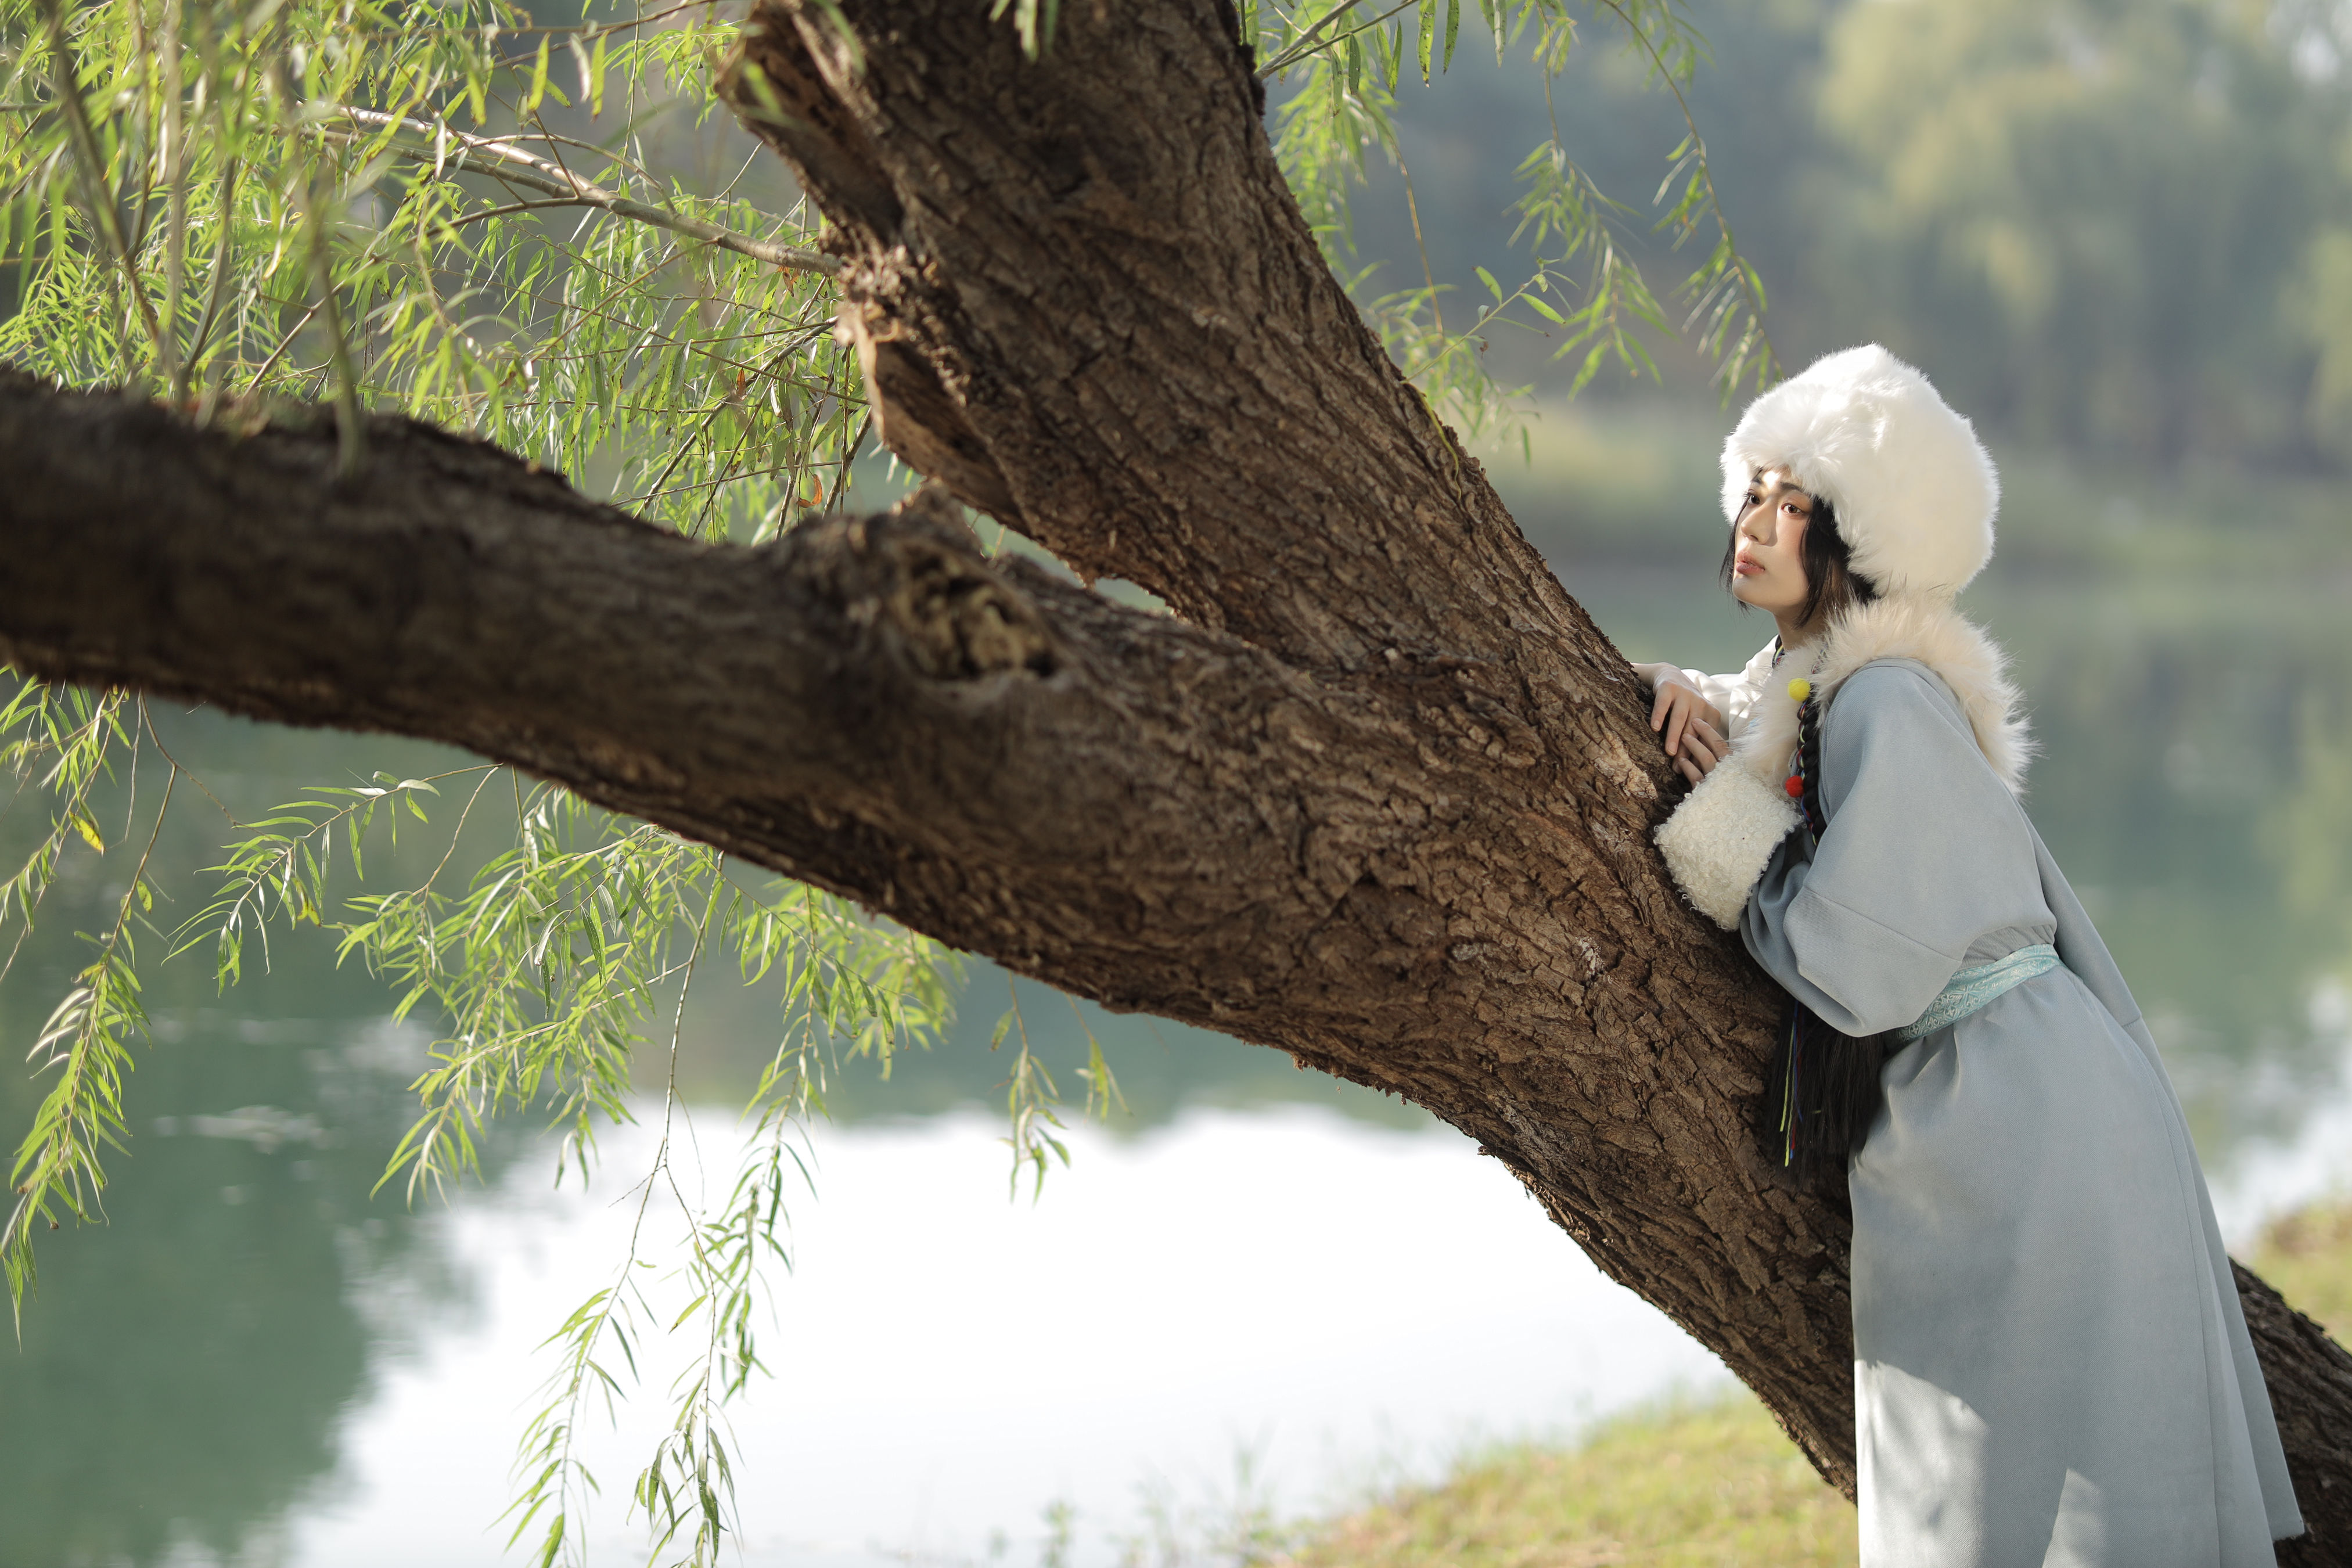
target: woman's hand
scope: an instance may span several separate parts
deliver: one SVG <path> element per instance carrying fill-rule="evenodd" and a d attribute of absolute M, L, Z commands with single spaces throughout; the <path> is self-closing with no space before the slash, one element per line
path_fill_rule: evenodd
<path fill-rule="evenodd" d="M 1668 741 L 1667 752 L 1688 781 L 1696 784 L 1706 773 L 1712 771 L 1728 753 L 1730 744 L 1706 719 L 1692 714 L 1685 720 L 1678 716 L 1668 722 L 1684 724 L 1679 742 Z M 1712 713 L 1711 707 L 1699 703 L 1699 711 Z M 1662 706 L 1670 700 L 1665 692 L 1660 693 Z M 1654 716 L 1653 727 L 1656 729 L 1659 720 Z"/>
<path fill-rule="evenodd" d="M 1727 754 L 1729 745 L 1722 732 L 1725 726 L 1721 714 L 1671 665 L 1636 666 L 1638 671 L 1651 678 L 1655 694 L 1651 727 L 1661 731 L 1664 751 L 1689 782 L 1696 784 Z"/>

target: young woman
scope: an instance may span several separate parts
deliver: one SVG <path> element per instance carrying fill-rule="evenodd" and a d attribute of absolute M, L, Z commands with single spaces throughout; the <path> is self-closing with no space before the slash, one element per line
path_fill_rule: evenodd
<path fill-rule="evenodd" d="M 1725 564 L 1736 597 L 1773 614 L 1780 635 L 1739 678 L 1653 668 L 1664 738 L 1696 784 L 1657 838 L 1690 901 L 1742 940 L 1795 1004 L 1760 1119 L 1769 1163 L 1787 1180 L 1843 1170 L 1849 1196 L 1862 1564 L 1881 1568 L 2271 1568 L 2273 1540 L 2302 1531 L 2278 1435 L 2185 1121 L 2139 1009 L 2017 799 L 2029 745 L 1999 649 L 1951 604 L 1991 552 L 1998 479 L 1970 428 L 1912 368 L 1874 345 L 1832 355 L 1754 402 L 1726 445 L 1724 505 L 1735 530 Z"/>

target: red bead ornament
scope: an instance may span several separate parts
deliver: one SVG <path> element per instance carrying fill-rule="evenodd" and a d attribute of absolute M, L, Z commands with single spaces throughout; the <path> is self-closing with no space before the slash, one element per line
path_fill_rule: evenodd
<path fill-rule="evenodd" d="M 1804 792 L 1804 782 L 1801 775 L 1792 775 L 1785 780 L 1784 786 L 1786 793 L 1792 798 L 1801 797 Z"/>

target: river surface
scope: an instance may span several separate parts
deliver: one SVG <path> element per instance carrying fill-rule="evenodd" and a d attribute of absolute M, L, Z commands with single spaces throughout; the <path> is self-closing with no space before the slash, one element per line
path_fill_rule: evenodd
<path fill-rule="evenodd" d="M 1024 983 L 1023 1016 L 1049 1061 L 1083 1059 L 1082 1018 L 1102 1038 L 1129 1110 L 1070 1131 L 1071 1166 L 1013 1197 L 988 1035 L 1006 995 L 1003 973 L 982 965 L 941 1047 L 844 1083 L 835 1122 L 809 1131 L 782 1271 L 760 1317 L 768 1369 L 733 1411 L 745 1564 L 1203 1562 L 1251 1521 L 1333 1507 L 1485 1440 L 1570 1433 L 1600 1413 L 1720 1381 L 1720 1366 L 1655 1311 L 1601 1279 L 1500 1168 L 1414 1109 L 1295 1070 L 1279 1056 L 1172 1026 L 1078 1010 Z M 148 984 L 156 1036 L 128 1087 L 132 1139 L 105 1197 L 110 1223 L 44 1237 L 41 1285 L 0 1368 L 0 1563 L 482 1565 L 502 1562 L 514 1443 L 554 1362 L 539 1345 L 619 1264 L 661 1105 L 607 1139 L 598 1184 L 554 1189 L 552 1146 L 520 1130 L 493 1146 L 483 1183 L 415 1207 L 371 1189 L 403 1127 L 428 1029 L 391 1021 L 384 990 L 302 935 L 280 942 L 271 972 L 220 996 L 194 962 L 154 965 Z M 2352 1176 L 2352 631 L 2341 574 L 2105 581 L 2031 569 L 1972 590 L 1968 605 L 2012 648 L 2044 745 L 2028 804 L 2140 994 L 2187 1104 L 2231 1235 Z M 1765 634 L 1721 605 L 1695 570 L 1588 562 L 1560 552 L 1565 579 L 1630 656 L 1733 668 Z M 380 766 L 418 773 L 436 752 L 163 714 L 165 738 L 239 812 Z M 113 856 L 76 861 L 0 998 L 0 1021 L 22 1055 L 122 873 Z M 719 1008 L 693 1040 L 680 1166 L 693 1183 L 724 1184 L 743 1135 L 722 1097 L 763 1048 L 752 1005 Z M 653 1341 L 645 1352 L 647 1395 L 587 1447 L 605 1489 L 593 1516 L 597 1562 L 642 1557 L 625 1499 L 682 1349 Z M 193 869 L 213 851 L 194 826 L 158 849 Z M 14 1078 L 0 1086 L 12 1141 L 34 1101 Z"/>

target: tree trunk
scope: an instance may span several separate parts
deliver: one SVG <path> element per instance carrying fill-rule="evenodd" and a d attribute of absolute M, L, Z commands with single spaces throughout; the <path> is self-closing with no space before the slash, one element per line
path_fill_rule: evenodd
<path fill-rule="evenodd" d="M 1853 1490 L 1844 1215 L 1768 1182 L 1745 1129 L 1780 1003 L 1738 947 L 1681 903 L 1648 840 L 1676 795 L 1632 672 L 1522 539 L 1479 469 L 1391 366 L 1319 258 L 1271 158 L 1247 62 L 1219 0 L 1069 8 L 1042 64 L 969 0 L 843 0 L 853 51 L 819 5 L 761 5 L 733 79 L 736 99 L 833 218 L 845 305 L 893 449 L 1080 568 L 1149 586 L 1177 616 L 1132 612 L 1019 563 L 992 562 L 934 500 L 881 517 L 817 521 L 760 550 L 696 544 L 640 524 L 488 447 L 384 417 L 362 482 L 338 487 L 330 433 L 282 426 L 235 440 L 122 400 L 0 378 L 0 657 L 33 674 L 183 695 L 260 717 L 452 741 L 810 882 L 1083 996 L 1221 1029 L 1427 1106 L 1507 1163 L 1604 1270 L 1671 1314 L 1761 1395 L 1831 1483 Z M 2314 1533 L 2283 1562 L 2352 1562 L 2352 1359 L 2248 1274 L 2240 1281 Z"/>
<path fill-rule="evenodd" d="M 1316 942 L 1316 993 L 1360 986 L 1369 1004 L 1350 1034 L 1307 1037 L 1234 1017 L 1220 1026 L 1426 1104 L 1506 1162 L 1605 1270 L 1672 1314 L 1759 1392 L 1829 1481 L 1853 1494 L 1846 1217 L 1763 1184 L 1741 1131 L 1777 998 L 1736 945 L 1696 922 L 1664 882 L 1646 838 L 1674 794 L 1620 658 L 1527 544 L 1479 468 L 1393 367 L 1322 261 L 1262 132 L 1263 99 L 1228 0 L 1072 7 L 1054 47 L 1034 63 L 978 8 L 925 0 L 757 0 L 730 87 L 745 121 L 789 161 L 833 224 L 846 328 L 866 364 L 885 440 L 910 461 L 1089 573 L 1134 579 L 1189 618 L 1252 641 L 1330 688 L 1395 701 L 1451 745 L 1424 747 L 1425 780 L 1446 779 L 1439 811 L 1390 816 L 1396 838 L 1347 862 L 1357 877 Z M 2352 1359 L 2248 1274 L 2244 1290 L 2313 1534 L 2290 1556 L 2352 1562 Z"/>

